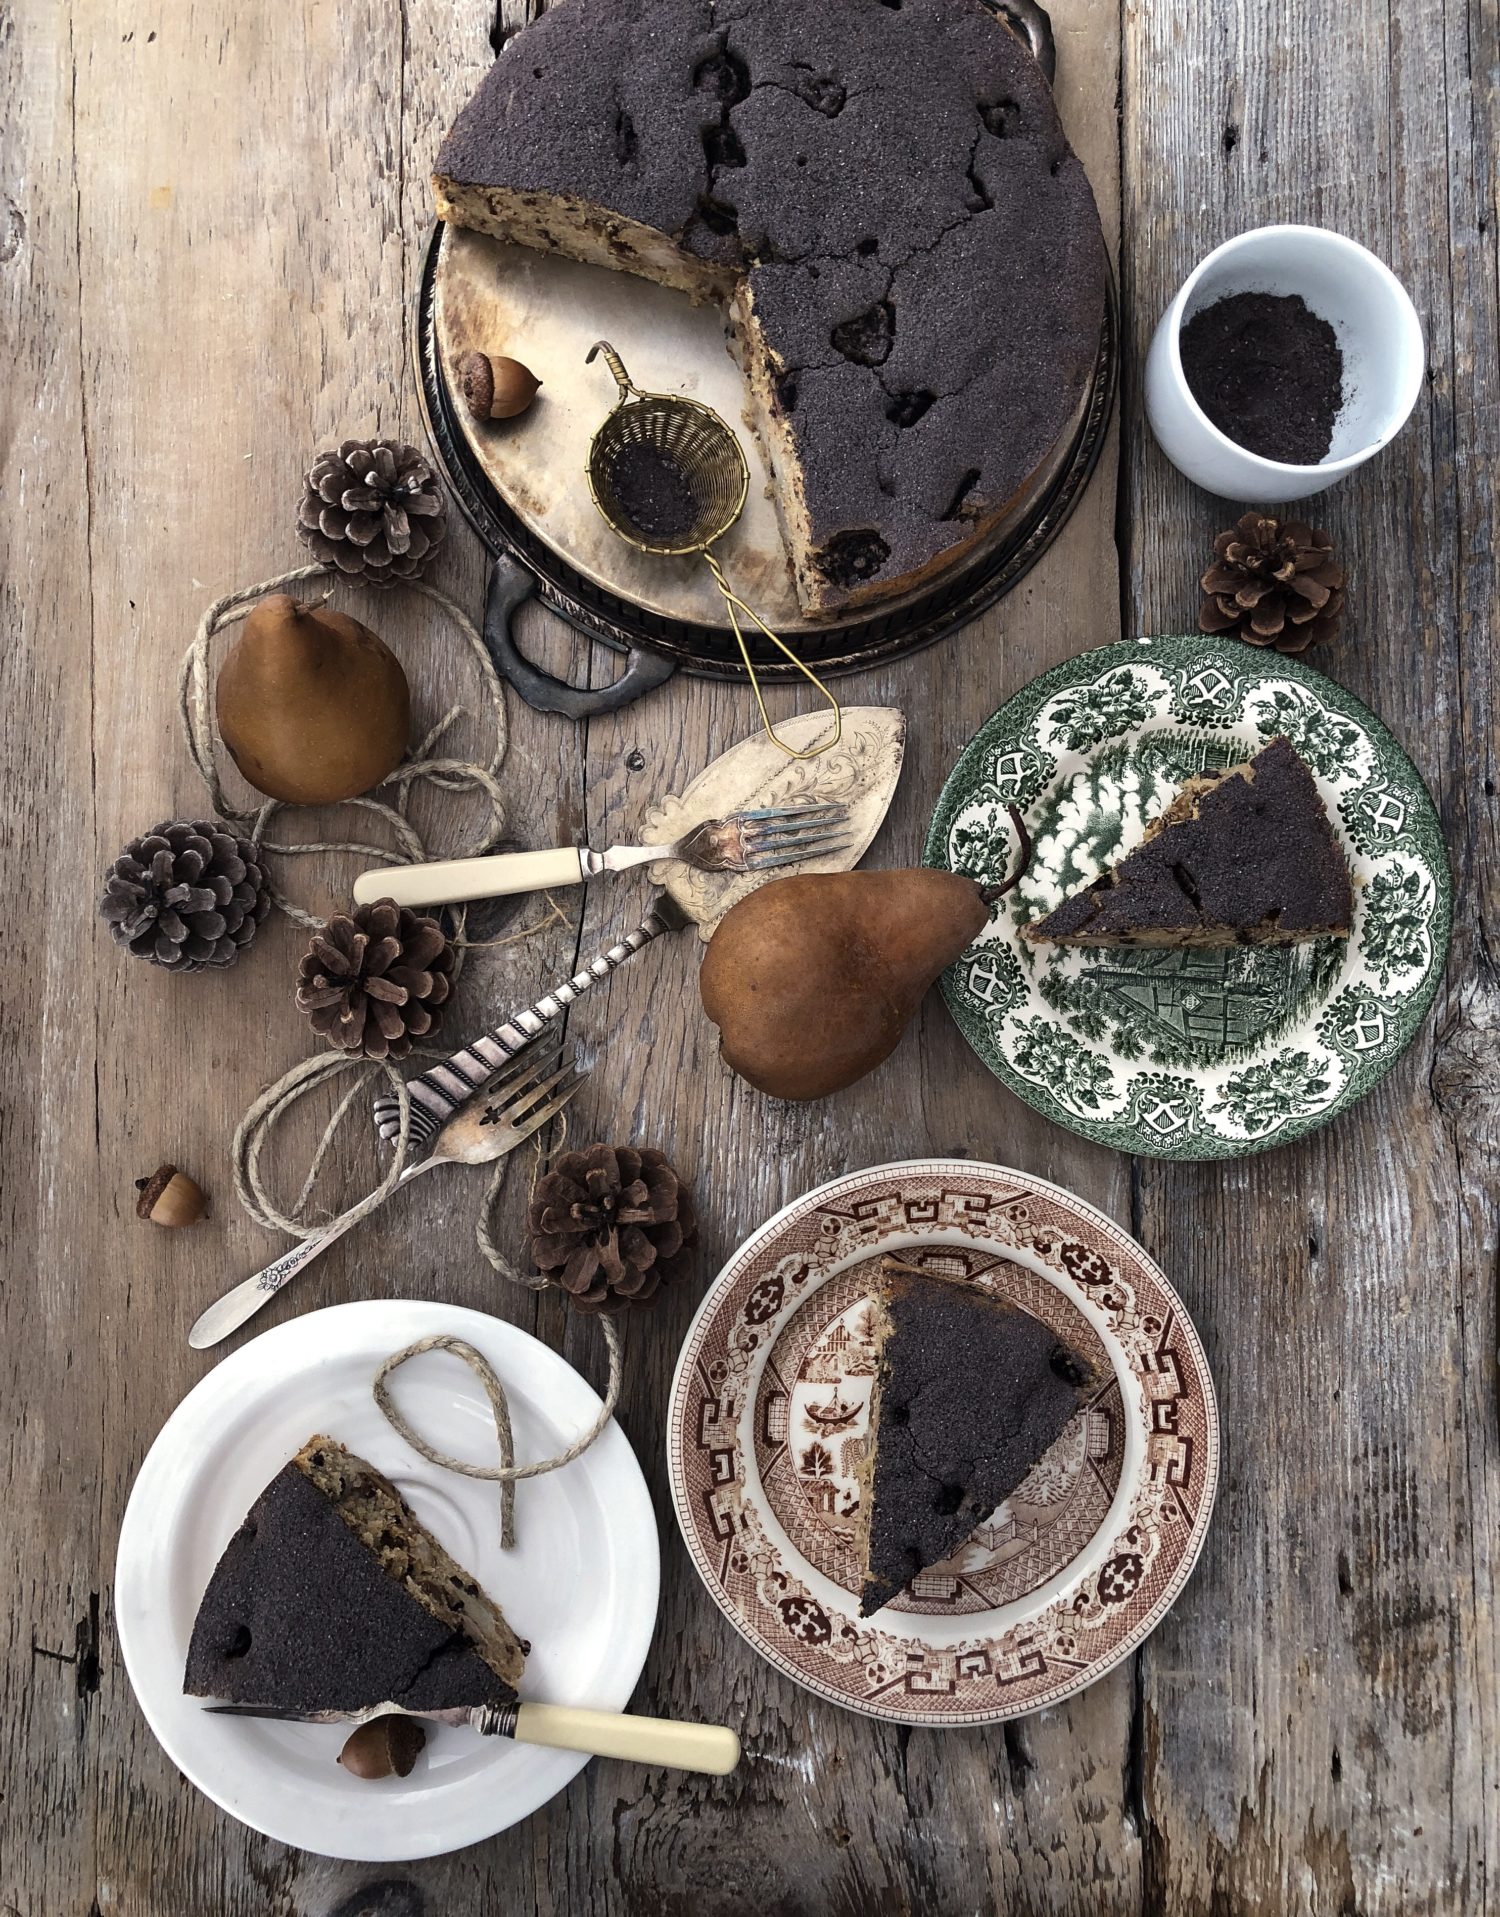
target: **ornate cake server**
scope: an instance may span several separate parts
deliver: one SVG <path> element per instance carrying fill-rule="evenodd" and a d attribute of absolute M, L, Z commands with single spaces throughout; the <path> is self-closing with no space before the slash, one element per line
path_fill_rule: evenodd
<path fill-rule="evenodd" d="M 903 764 L 906 718 L 897 708 L 846 707 L 838 747 L 812 758 L 791 760 L 761 732 L 740 741 L 701 771 L 681 793 L 647 810 L 645 827 L 667 847 L 707 820 L 750 808 L 814 805 L 839 805 L 845 817 L 837 849 L 826 847 L 784 871 L 850 870 L 869 847 L 889 808 Z M 663 891 L 642 923 L 585 968 L 435 1067 L 409 1080 L 412 1150 L 421 1150 L 436 1134 L 456 1106 L 503 1068 L 518 1050 L 587 991 L 665 931 L 694 922 L 705 940 L 732 904 L 776 873 L 702 869 L 663 858 L 646 869 Z M 804 712 L 782 723 L 780 730 L 795 746 L 808 743 L 828 726 L 826 714 Z M 373 1112 L 381 1137 L 391 1143 L 399 1136 L 399 1106 L 393 1097 L 377 1098 Z"/>

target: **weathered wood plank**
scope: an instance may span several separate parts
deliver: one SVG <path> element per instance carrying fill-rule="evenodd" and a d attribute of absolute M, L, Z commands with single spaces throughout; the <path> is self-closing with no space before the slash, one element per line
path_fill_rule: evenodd
<path fill-rule="evenodd" d="M 8 802 L 0 828 L 10 921 L 25 949 L 0 1003 L 0 1052 L 11 1063 L 0 1121 L 0 1226 L 6 1251 L 0 1274 L 0 1399 L 7 1407 L 0 1470 L 6 1518 L 0 1543 L 0 1714 L 9 1783 L 0 1788 L 0 1912 L 85 1907 L 92 1891 L 99 1704 L 101 1416 L 95 1364 L 102 1301 L 94 1279 L 92 1200 L 98 1109 L 93 1063 L 97 952 L 90 928 L 79 926 L 94 884 L 90 677 L 93 492 L 87 420 L 91 394 L 80 327 L 75 194 L 75 36 L 64 18 L 0 16 L 0 83 L 8 100 L 28 100 L 24 125 L 8 124 L 0 180 L 0 300 L 11 367 L 0 396 L 0 444 L 5 450 L 0 536 L 0 766 Z M 68 1831 L 72 1841 L 50 1855 L 50 1831 Z"/>
<path fill-rule="evenodd" d="M 1308 220 L 1347 231 L 1387 258 L 1412 291 L 1428 330 L 1431 379 L 1411 429 L 1385 457 L 1313 507 L 1348 559 L 1353 584 L 1344 636 L 1315 662 L 1368 699 L 1408 746 L 1433 788 L 1454 854 L 1459 909 L 1454 964 L 1438 1014 L 1386 1086 L 1327 1133 L 1239 1167 L 1142 1171 L 1139 1231 L 1176 1280 L 1204 1333 L 1228 1432 L 1224 1486 L 1196 1588 L 1142 1653 L 1146 1907 L 1174 1912 L 1477 1911 L 1494 1903 L 1500 1815 L 1492 1772 L 1498 1664 L 1493 1598 L 1500 1468 L 1495 1426 L 1495 988 L 1484 928 L 1493 921 L 1495 712 L 1490 646 L 1495 510 L 1487 473 L 1496 435 L 1493 8 L 1459 5 L 1394 14 L 1322 4 L 1267 15 L 1217 3 L 1197 9 L 1127 8 L 1124 61 L 1126 270 L 1139 346 L 1186 270 L 1220 238 L 1268 219 Z M 1190 627 L 1203 555 L 1234 510 L 1180 481 L 1151 442 L 1137 410 L 1129 421 L 1129 606 L 1143 631 Z"/>
<path fill-rule="evenodd" d="M 204 803 L 175 735 L 174 665 L 206 600 L 303 559 L 291 530 L 301 471 L 313 449 L 360 430 L 421 437 L 408 356 L 407 310 L 421 249 L 410 231 L 402 72 L 413 56 L 398 12 L 382 11 L 354 23 L 322 8 L 289 8 L 253 21 L 213 4 L 180 11 L 149 35 L 124 6 L 92 8 L 78 73 L 80 242 L 70 269 L 81 289 L 100 527 L 94 543 L 97 839 L 72 893 L 87 899 L 95 862 L 151 821 Z M 273 920 L 252 954 L 224 977 L 168 978 L 83 940 L 100 969 L 100 1098 L 115 1120 L 103 1128 L 88 1254 L 48 1264 L 81 1274 L 100 1300 L 108 1328 L 80 1362 L 103 1409 L 104 1469 L 81 1461 L 90 1502 L 105 1511 L 94 1580 L 108 1591 L 117 1521 L 142 1453 L 169 1411 L 219 1354 L 191 1354 L 182 1333 L 197 1306 L 281 1248 L 239 1214 L 230 1189 L 227 1149 L 236 1118 L 261 1085 L 309 1049 L 288 994 L 302 933 Z M 99 1907 L 134 1913 L 326 1911 L 372 1875 L 298 1855 L 247 1833 L 184 1784 L 146 1730 L 114 1651 L 106 1605 L 97 1867 Z M 453 1215 L 469 1209 L 436 1181 L 335 1251 L 261 1321 L 382 1289 L 492 1304 L 496 1284 Z M 477 691 L 461 646 L 420 600 L 397 594 L 347 601 L 381 630 L 411 667 L 420 727 Z M 522 838 L 570 837 L 580 812 L 581 759 L 522 709 L 506 766 Z M 177 1240 L 129 1216 L 130 1179 L 166 1156 L 181 1157 L 216 1195 L 214 1221 Z M 577 933 L 567 925 L 529 946 L 474 960 L 463 985 L 460 1021 L 571 964 Z M 80 1817 L 77 1840 L 36 1854 L 45 1887 L 22 1917 L 88 1907 L 95 1865 Z M 480 1909 L 489 1872 L 473 1853 L 429 1873 L 430 1909 Z M 460 529 L 442 579 L 469 606 L 483 601 L 481 557 Z M 354 1127 L 333 1166 L 352 1193 L 376 1175 L 369 1139 Z M 289 889 L 315 907 L 338 896 L 338 879 L 327 864 L 289 869 Z M 79 995 L 85 1061 L 94 1048 L 92 984 Z M 454 824 L 423 800 L 435 845 L 450 841 Z M 460 94 L 483 65 L 478 52 L 466 76 L 450 52 L 445 69 Z M 540 641 L 576 670 L 575 646 L 561 634 Z M 522 1906 L 530 1900 L 529 1878 L 514 1864 L 505 1875 Z M 302 1131 L 281 1156 L 290 1193 L 293 1170 Z M 500 1308 L 529 1323 L 530 1300 L 503 1300 Z M 316 836 L 321 821 L 288 825 L 290 836 Z M 74 1898 L 63 1875 L 72 1866 L 87 1886 Z M 86 761 L 67 789 L 88 792 Z M 485 743 L 472 725 L 455 742 Z"/>

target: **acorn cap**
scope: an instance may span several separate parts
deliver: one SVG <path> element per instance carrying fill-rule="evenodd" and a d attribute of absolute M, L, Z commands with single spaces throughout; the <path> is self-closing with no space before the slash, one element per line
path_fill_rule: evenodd
<path fill-rule="evenodd" d="M 459 389 L 467 409 L 478 420 L 515 417 L 529 406 L 542 382 L 521 362 L 505 356 L 492 357 L 474 350 L 465 355 L 459 363 L 457 373 Z"/>

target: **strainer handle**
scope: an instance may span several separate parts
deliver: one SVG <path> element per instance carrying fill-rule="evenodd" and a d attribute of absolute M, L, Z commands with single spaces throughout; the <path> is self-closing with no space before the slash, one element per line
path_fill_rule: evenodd
<path fill-rule="evenodd" d="M 617 384 L 619 394 L 616 404 L 616 410 L 630 399 L 641 399 L 646 396 L 631 380 L 618 353 L 608 341 L 599 340 L 590 348 L 585 360 L 585 364 L 591 364 L 597 356 L 603 356 Z"/>
<path fill-rule="evenodd" d="M 516 647 L 511 628 L 512 615 L 535 591 L 537 582 L 531 571 L 504 555 L 494 560 L 486 601 L 482 635 L 499 677 L 511 684 L 531 708 L 577 720 L 618 710 L 667 680 L 676 669 L 677 661 L 663 653 L 631 647 L 625 669 L 612 683 L 598 688 L 578 688 L 545 672 L 525 658 Z"/>

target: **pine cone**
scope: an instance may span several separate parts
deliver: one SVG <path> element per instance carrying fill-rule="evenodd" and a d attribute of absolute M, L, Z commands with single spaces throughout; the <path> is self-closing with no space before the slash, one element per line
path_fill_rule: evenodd
<path fill-rule="evenodd" d="M 548 1174 L 538 1180 L 529 1209 L 532 1257 L 539 1271 L 556 1278 L 576 1309 L 589 1314 L 651 1304 L 662 1287 L 684 1276 L 698 1235 L 691 1197 L 661 1151 L 599 1144 L 562 1155 Z"/>
<path fill-rule="evenodd" d="M 128 844 L 109 868 L 99 909 L 117 943 L 153 964 L 186 972 L 232 964 L 253 940 L 271 905 L 270 894 L 259 848 L 218 820 L 162 823 Z"/>
<path fill-rule="evenodd" d="M 1328 533 L 1295 521 L 1283 522 L 1253 512 L 1243 515 L 1232 530 L 1221 533 L 1215 541 L 1216 561 L 1202 577 L 1201 587 L 1208 596 L 1198 614 L 1200 631 L 1212 634 L 1229 632 L 1254 645 L 1293 655 L 1336 631 L 1343 605 L 1344 573 L 1334 562 Z"/>
<path fill-rule="evenodd" d="M 310 1016 L 314 1029 L 343 1051 L 375 1058 L 402 1058 L 410 1052 L 413 1040 L 436 1032 L 450 993 L 454 951 L 437 921 L 383 899 L 346 915 L 336 914 L 323 931 L 315 933 L 299 967 L 296 1004 Z"/>
<path fill-rule="evenodd" d="M 320 561 L 381 587 L 422 575 L 446 532 L 447 496 L 424 456 L 412 445 L 383 441 L 347 440 L 337 450 L 320 453 L 308 473 L 298 519 L 298 535 Z"/>

